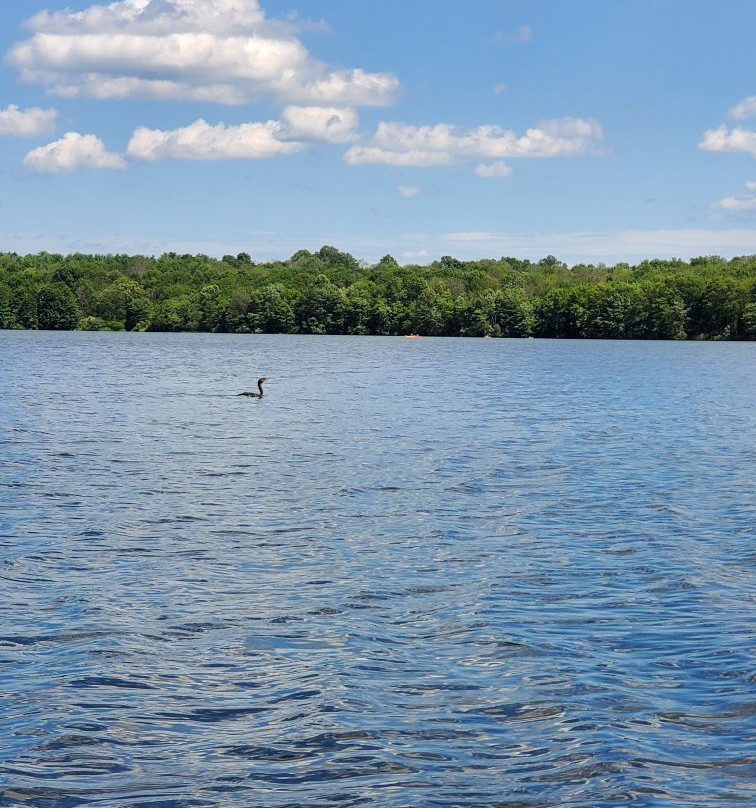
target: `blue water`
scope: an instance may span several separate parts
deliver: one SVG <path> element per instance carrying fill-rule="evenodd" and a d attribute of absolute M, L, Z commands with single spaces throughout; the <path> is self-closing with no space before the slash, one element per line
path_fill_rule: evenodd
<path fill-rule="evenodd" d="M 61 807 L 495 806 L 499 808 L 751 805 L 756 801 L 756 706 L 754 673 L 756 344 L 0 332 L 0 806 Z M 261 375 L 271 376 L 262 401 L 233 397 Z"/>

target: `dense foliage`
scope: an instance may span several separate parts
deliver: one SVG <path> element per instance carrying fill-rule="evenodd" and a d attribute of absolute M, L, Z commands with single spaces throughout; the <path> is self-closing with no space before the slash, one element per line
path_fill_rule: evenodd
<path fill-rule="evenodd" d="M 370 267 L 334 247 L 326 246 L 314 253 L 302 249 L 285 261 L 255 263 L 247 253 L 215 259 L 204 255 L 166 253 L 158 257 L 114 255 L 0 253 L 0 328 L 182 331 L 392 335 L 415 332 L 423 335 L 666 339 L 756 339 L 756 255 L 727 260 L 713 255 L 690 260 L 648 260 L 636 265 L 566 265 L 551 255 L 537 262 L 508 258 L 462 261 L 446 256 L 426 266 L 400 266 L 389 254 Z"/>

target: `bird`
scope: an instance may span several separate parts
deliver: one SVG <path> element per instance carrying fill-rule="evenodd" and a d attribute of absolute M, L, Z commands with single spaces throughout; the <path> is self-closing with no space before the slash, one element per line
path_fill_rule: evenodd
<path fill-rule="evenodd" d="M 262 398 L 264 394 L 263 388 L 263 384 L 267 381 L 267 377 L 262 377 L 258 379 L 257 385 L 259 392 L 254 392 L 246 391 L 236 394 L 238 396 L 244 396 L 256 398 Z"/>

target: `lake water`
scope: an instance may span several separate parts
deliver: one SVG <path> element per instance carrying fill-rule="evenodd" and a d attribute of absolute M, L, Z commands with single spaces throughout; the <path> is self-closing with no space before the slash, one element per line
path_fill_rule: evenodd
<path fill-rule="evenodd" d="M 57 808 L 408 806 L 527 808 L 623 806 L 744 806 L 756 802 L 756 706 L 754 673 L 756 344 L 0 332 L 0 805 Z M 271 376 L 262 401 L 233 396 Z"/>

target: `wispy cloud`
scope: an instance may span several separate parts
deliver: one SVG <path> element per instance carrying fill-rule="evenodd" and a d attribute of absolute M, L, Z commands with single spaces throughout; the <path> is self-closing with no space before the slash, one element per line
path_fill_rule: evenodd
<path fill-rule="evenodd" d="M 58 113 L 56 109 L 44 109 L 37 107 L 30 107 L 22 110 L 16 104 L 11 104 L 4 109 L 0 109 L 0 135 L 8 135 L 18 137 L 27 138 L 50 134 L 54 131 L 55 123 Z"/>
<path fill-rule="evenodd" d="M 495 35 L 495 40 L 510 43 L 523 43 L 531 41 L 533 37 L 533 33 L 532 28 L 528 25 L 521 25 L 516 31 L 512 32 L 503 31 L 499 32 Z"/>
<path fill-rule="evenodd" d="M 684 229 L 680 230 L 634 230 L 611 232 L 514 233 L 492 232 L 436 234 L 432 233 L 406 233 L 396 237 L 381 237 L 372 232 L 368 234 L 351 233 L 349 238 L 336 239 L 336 235 L 321 235 L 311 246 L 316 249 L 321 243 L 337 243 L 366 261 L 376 261 L 387 252 L 399 256 L 402 262 L 426 263 L 448 253 L 465 260 L 508 255 L 537 260 L 551 253 L 569 264 L 588 262 L 614 263 L 626 260 L 632 263 L 652 257 L 663 258 L 679 257 L 684 259 L 701 255 L 718 254 L 727 257 L 756 253 L 756 229 Z M 203 238 L 199 236 L 173 240 L 155 234 L 144 238 L 120 234 L 70 233 L 66 234 L 2 232 L 3 241 L 20 253 L 44 251 L 65 252 L 125 253 L 155 255 L 168 251 L 198 253 L 220 257 L 225 254 L 252 250 L 261 260 L 285 259 L 307 242 L 307 237 L 300 233 L 253 233 L 242 236 L 227 234 L 222 238 Z"/>
<path fill-rule="evenodd" d="M 512 255 L 535 258 L 553 254 L 571 263 L 605 261 L 603 262 L 635 261 L 655 257 L 661 258 L 678 257 L 684 258 L 710 254 L 735 255 L 756 253 L 756 229 L 721 229 L 692 229 L 629 230 L 613 232 L 589 232 L 538 234 L 521 234 L 486 232 L 461 232 L 447 234 L 444 238 L 448 248 L 463 257 L 468 254 L 473 257 L 483 255 Z"/>
<path fill-rule="evenodd" d="M 107 151 L 102 141 L 94 135 L 90 134 L 83 135 L 76 132 L 68 132 L 61 139 L 34 149 L 27 153 L 24 159 L 24 166 L 31 171 L 46 173 L 69 173 L 78 169 L 122 169 L 126 167 L 126 160 L 121 156 Z"/>
<path fill-rule="evenodd" d="M 503 162 L 495 162 L 493 163 L 483 163 L 476 166 L 475 171 L 476 175 L 483 178 L 498 178 L 510 176 L 513 170 L 509 165 Z"/>
<path fill-rule="evenodd" d="M 466 129 L 444 123 L 431 126 L 416 126 L 400 123 L 382 122 L 370 141 L 364 145 L 355 145 L 346 152 L 345 161 L 351 164 L 378 164 L 402 166 L 423 166 L 446 165 L 467 160 L 506 158 L 543 158 L 566 157 L 601 152 L 603 137 L 602 127 L 597 121 L 575 118 L 565 118 L 543 122 L 520 135 L 497 126 L 489 125 Z"/>
<path fill-rule="evenodd" d="M 51 93 L 64 97 L 128 98 L 137 97 L 215 102 L 223 104 L 245 104 L 266 96 L 284 104 L 348 105 L 352 106 L 389 104 L 399 82 L 392 73 L 370 73 L 358 68 L 334 68 L 314 58 L 286 24 L 268 21 L 257 0 L 119 0 L 108 5 L 93 5 L 79 13 L 68 10 L 38 13 L 28 21 L 33 36 L 15 45 L 8 54 L 8 62 L 19 70 L 23 81 L 44 85 Z"/>
<path fill-rule="evenodd" d="M 744 119 L 756 116 L 756 96 L 749 96 L 741 101 L 728 112 L 729 116 L 735 119 Z"/>
<path fill-rule="evenodd" d="M 418 196 L 421 192 L 421 188 L 418 186 L 412 186 L 400 185 L 398 189 L 400 194 L 404 198 L 412 198 Z"/>

